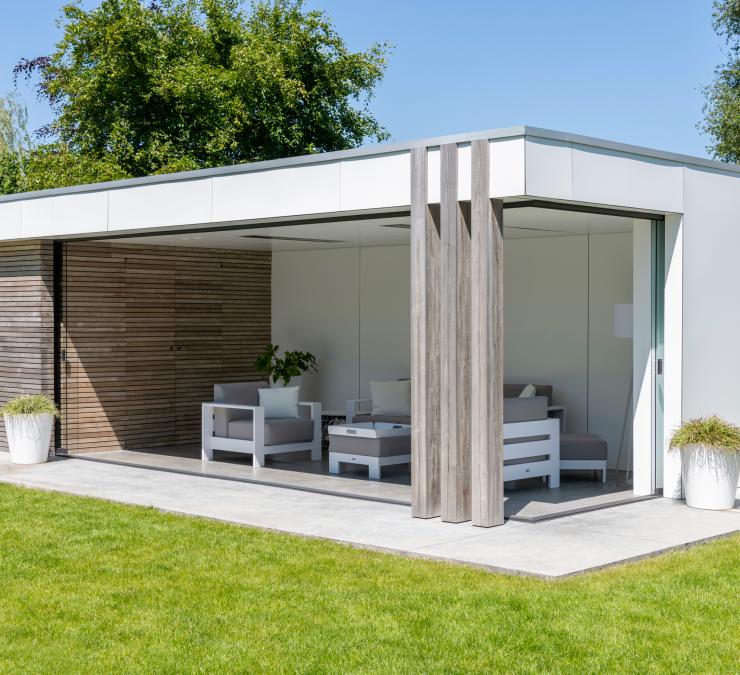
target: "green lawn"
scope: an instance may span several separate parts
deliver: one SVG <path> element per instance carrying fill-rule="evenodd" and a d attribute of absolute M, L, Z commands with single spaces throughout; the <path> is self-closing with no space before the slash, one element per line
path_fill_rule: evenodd
<path fill-rule="evenodd" d="M 0 671 L 111 672 L 273 671 L 310 672 L 651 672 L 737 672 L 740 667 L 740 536 L 597 573 L 561 581 L 502 576 L 468 568 L 363 551 L 329 543 L 166 514 L 157 511 L 0 485 Z"/>

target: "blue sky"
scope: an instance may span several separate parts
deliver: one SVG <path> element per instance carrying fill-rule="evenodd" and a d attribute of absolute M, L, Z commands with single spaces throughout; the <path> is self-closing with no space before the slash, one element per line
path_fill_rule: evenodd
<path fill-rule="evenodd" d="M 308 0 L 308 5 L 328 11 L 352 48 L 359 49 L 374 41 L 389 41 L 395 45 L 387 75 L 371 107 L 396 141 L 459 132 L 527 124 L 706 157 L 707 139 L 694 127 L 701 118 L 702 97 L 699 88 L 710 81 L 715 66 L 723 60 L 722 44 L 711 28 L 711 0 L 408 0 Z M 55 23 L 63 0 L 30 0 L 4 3 L 0 35 L 0 93 L 13 88 L 11 69 L 18 59 L 49 53 L 60 34 Z M 49 112 L 26 87 L 19 88 L 29 107 L 32 129 L 49 121 Z"/>

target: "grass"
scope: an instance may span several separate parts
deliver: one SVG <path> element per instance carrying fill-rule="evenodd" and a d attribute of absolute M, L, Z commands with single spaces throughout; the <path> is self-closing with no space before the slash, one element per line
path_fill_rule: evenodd
<path fill-rule="evenodd" d="M 339 545 L 162 513 L 154 510 L 0 485 L 0 672 L 182 672 L 245 671 L 272 672 L 541 672 L 584 673 L 607 672 L 737 672 L 740 661 L 740 618 L 739 584 L 740 536 L 588 575 L 557 581 L 497 575 L 469 568 L 357 550 Z"/>

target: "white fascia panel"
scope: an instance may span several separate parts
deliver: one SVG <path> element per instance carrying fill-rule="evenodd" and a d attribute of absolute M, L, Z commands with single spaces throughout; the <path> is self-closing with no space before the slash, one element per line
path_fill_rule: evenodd
<path fill-rule="evenodd" d="M 53 206 L 53 232 L 54 236 L 80 233 L 103 232 L 107 231 L 108 217 L 108 191 L 65 195 L 56 197 Z"/>
<path fill-rule="evenodd" d="M 471 144 L 461 144 L 458 149 L 458 199 L 461 201 L 468 201 L 471 199 L 472 179 L 472 148 Z"/>
<path fill-rule="evenodd" d="M 54 207 L 55 201 L 60 197 L 47 197 L 21 201 L 22 217 L 22 223 L 21 236 L 25 238 L 30 237 L 36 237 L 53 236 L 53 219 Z"/>
<path fill-rule="evenodd" d="M 569 200 L 573 199 L 572 147 L 570 143 L 543 139 L 526 139 L 526 194 L 530 196 Z"/>
<path fill-rule="evenodd" d="M 512 196 L 521 196 L 525 194 L 525 143 L 524 138 L 515 138 L 511 139 L 494 139 L 490 141 L 491 160 L 490 191 L 491 197 L 500 198 Z"/>
<path fill-rule="evenodd" d="M 109 194 L 109 224 L 108 229 L 112 231 L 206 223 L 211 222 L 212 214 L 212 178 L 200 179 L 158 184 L 111 190 Z"/>
<path fill-rule="evenodd" d="M 341 160 L 341 171 L 340 210 L 352 210 L 406 206 L 410 205 L 410 151 L 403 151 L 384 155 Z"/>
<path fill-rule="evenodd" d="M 20 238 L 22 235 L 22 215 L 21 202 L 10 202 L 6 203 L 0 203 L 0 240 L 8 240 Z"/>
<path fill-rule="evenodd" d="M 683 212 L 683 166 L 677 163 L 594 147 L 573 144 L 573 199 L 577 201 L 668 212 Z"/>
<path fill-rule="evenodd" d="M 339 211 L 339 162 L 328 162 L 321 164 L 251 172 L 230 176 L 213 177 L 213 220 L 217 222 L 279 217 Z"/>
<path fill-rule="evenodd" d="M 441 197 L 441 151 L 439 147 L 434 147 L 427 150 L 427 202 L 430 204 L 439 204 Z"/>

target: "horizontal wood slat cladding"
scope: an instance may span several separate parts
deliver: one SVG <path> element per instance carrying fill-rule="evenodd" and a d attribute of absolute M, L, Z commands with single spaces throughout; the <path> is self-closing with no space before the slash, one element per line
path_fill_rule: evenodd
<path fill-rule="evenodd" d="M 62 445 L 70 452 L 77 453 L 124 448 L 148 448 L 198 442 L 200 435 L 200 403 L 212 399 L 214 383 L 260 379 L 252 364 L 271 339 L 271 253 L 259 252 L 155 246 L 99 242 L 66 242 L 64 260 L 64 308 L 62 348 L 66 350 L 62 388 L 64 416 Z"/>
<path fill-rule="evenodd" d="M 53 362 L 54 341 L 53 326 L 53 256 L 52 243 L 45 241 L 24 241 L 15 243 L 0 243 L 0 405 L 19 394 L 42 393 L 53 396 L 54 383 Z M 4 424 L 0 424 L 0 450 L 8 450 Z"/>

